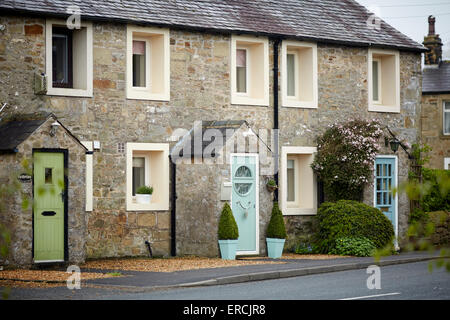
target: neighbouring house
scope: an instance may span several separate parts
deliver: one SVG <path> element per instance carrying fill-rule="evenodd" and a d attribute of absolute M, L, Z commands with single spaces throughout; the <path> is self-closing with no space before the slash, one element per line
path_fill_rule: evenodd
<path fill-rule="evenodd" d="M 431 147 L 430 162 L 426 165 L 433 168 L 442 169 L 450 169 L 450 60 L 442 60 L 442 51 L 443 43 L 435 29 L 435 17 L 431 16 L 428 18 L 429 26 L 428 36 L 425 36 L 423 44 L 430 50 L 425 53 L 425 63 L 423 73 L 423 77 L 421 127 L 422 141 Z"/>
<path fill-rule="evenodd" d="M 421 55 L 426 49 L 374 16 L 355 1 L 318 0 L 314 1 L 240 0 L 109 1 L 89 0 L 77 2 L 32 0 L 17 1 L 3 0 L 0 4 L 0 151 L 0 179 L 5 185 L 20 177 L 24 193 L 41 205 L 22 209 L 19 196 L 9 201 L 0 221 L 12 230 L 12 248 L 6 263 L 21 265 L 60 261 L 79 263 L 88 258 L 147 255 L 147 241 L 156 255 L 218 255 L 217 232 L 218 220 L 224 201 L 229 201 L 239 226 L 239 254 L 262 254 L 266 253 L 265 232 L 274 199 L 279 200 L 290 238 L 310 233 L 310 223 L 319 206 L 320 189 L 310 165 L 317 150 L 316 139 L 330 124 L 354 118 L 378 119 L 401 140 L 413 143 L 420 139 L 421 90 L 422 76 Z M 374 165 L 376 175 L 364 192 L 364 202 L 379 208 L 389 216 L 399 237 L 406 232 L 410 204 L 405 194 L 391 196 L 388 187 L 407 179 L 410 161 L 402 149 L 395 153 L 381 141 L 382 149 Z M 137 187 L 150 184 L 154 189 L 150 203 L 138 203 L 136 196 Z M 20 165 L 22 159 L 29 159 L 33 171 L 27 177 Z M 265 187 L 269 178 L 278 181 L 278 190 L 274 194 Z"/>

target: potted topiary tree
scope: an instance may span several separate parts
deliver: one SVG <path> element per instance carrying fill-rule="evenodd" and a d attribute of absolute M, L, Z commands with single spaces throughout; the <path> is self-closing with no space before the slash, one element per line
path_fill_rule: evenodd
<path fill-rule="evenodd" d="M 142 186 L 136 189 L 136 199 L 137 203 L 142 204 L 150 204 L 153 191 L 153 187 L 149 186 Z"/>
<path fill-rule="evenodd" d="M 283 250 L 285 241 L 287 235 L 281 210 L 279 209 L 278 202 L 274 202 L 273 208 L 270 221 L 268 225 L 266 235 L 267 249 L 269 258 L 281 258 Z"/>
<path fill-rule="evenodd" d="M 227 260 L 235 260 L 239 234 L 238 227 L 229 204 L 225 203 L 223 208 L 221 214 L 218 227 L 218 239 L 222 259 Z"/>

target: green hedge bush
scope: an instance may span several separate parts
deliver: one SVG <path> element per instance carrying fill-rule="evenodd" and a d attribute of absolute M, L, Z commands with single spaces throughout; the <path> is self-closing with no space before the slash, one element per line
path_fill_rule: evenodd
<path fill-rule="evenodd" d="M 225 203 L 223 208 L 221 214 L 218 227 L 218 240 L 235 240 L 239 238 L 239 233 L 237 224 L 233 215 L 232 210 L 228 203 Z"/>
<path fill-rule="evenodd" d="M 279 208 L 278 202 L 274 202 L 273 208 L 272 211 L 271 218 L 268 225 L 266 234 L 267 238 L 269 238 L 286 239 L 287 235 L 285 227 L 284 221 L 281 210 Z"/>
<path fill-rule="evenodd" d="M 372 256 L 376 248 L 372 241 L 364 237 L 359 238 L 341 238 L 336 240 L 336 244 L 334 248 L 330 251 L 330 254 L 335 254 L 339 255 L 363 257 Z"/>
<path fill-rule="evenodd" d="M 349 200 L 341 200 L 335 203 L 326 202 L 322 204 L 318 210 L 317 218 L 319 225 L 319 230 L 316 240 L 319 252 L 324 253 L 329 253 L 336 248 L 336 240 L 346 238 L 365 238 L 371 241 L 376 248 L 382 248 L 391 242 L 394 237 L 394 230 L 392 224 L 386 216 L 378 209 L 357 201 Z"/>

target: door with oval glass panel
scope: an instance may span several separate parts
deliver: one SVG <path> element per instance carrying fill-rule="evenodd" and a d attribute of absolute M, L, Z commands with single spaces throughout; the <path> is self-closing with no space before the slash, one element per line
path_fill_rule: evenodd
<path fill-rule="evenodd" d="M 375 163 L 375 184 L 374 186 L 375 206 L 383 212 L 391 222 L 394 228 L 395 233 L 397 236 L 397 199 L 392 193 L 392 189 L 396 187 L 397 180 L 396 163 L 397 159 L 394 157 L 377 157 Z"/>
<path fill-rule="evenodd" d="M 65 154 L 62 152 L 44 152 L 37 151 L 33 153 L 33 231 L 34 263 L 65 261 L 65 210 L 67 202 L 66 199 L 66 186 L 64 168 L 64 160 Z"/>
<path fill-rule="evenodd" d="M 258 226 L 259 220 L 258 213 L 258 180 L 259 182 L 258 170 L 257 155 L 232 155 L 231 160 L 232 186 L 231 207 L 239 229 L 239 234 L 237 254 L 246 254 L 259 253 L 258 236 Z"/>

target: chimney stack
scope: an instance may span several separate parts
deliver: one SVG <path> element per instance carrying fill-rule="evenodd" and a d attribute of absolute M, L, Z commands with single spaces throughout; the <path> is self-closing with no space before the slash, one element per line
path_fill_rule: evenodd
<path fill-rule="evenodd" d="M 442 45 L 443 47 L 442 41 L 439 36 L 439 35 L 435 33 L 435 23 L 436 19 L 434 16 L 430 15 L 428 19 L 429 26 L 428 35 L 424 37 L 423 45 L 431 51 L 425 52 L 425 65 L 431 66 L 434 65 L 439 65 L 442 59 Z"/>

